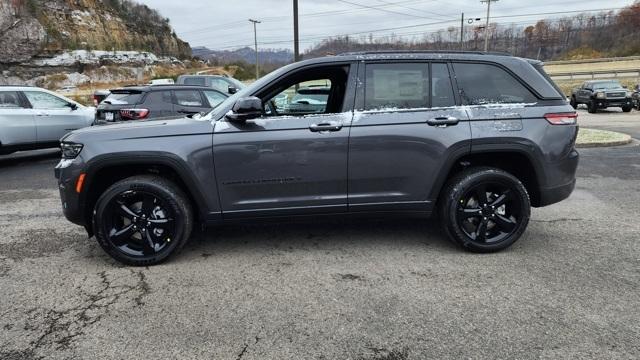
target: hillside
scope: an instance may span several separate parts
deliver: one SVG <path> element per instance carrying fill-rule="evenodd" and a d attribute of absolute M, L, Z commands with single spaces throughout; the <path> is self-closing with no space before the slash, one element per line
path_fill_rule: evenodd
<path fill-rule="evenodd" d="M 245 62 L 251 64 L 255 64 L 255 50 L 251 48 L 247 47 L 234 50 L 212 50 L 205 47 L 193 47 L 193 55 L 205 60 L 210 60 L 217 63 L 222 64 L 237 62 Z M 260 63 L 285 64 L 293 61 L 293 54 L 290 50 L 269 49 L 265 50 L 259 50 L 259 55 Z"/>
<path fill-rule="evenodd" d="M 36 57 L 52 56 L 63 50 L 130 50 L 145 51 L 161 56 L 173 56 L 179 58 L 187 58 L 191 56 L 191 50 L 189 44 L 179 39 L 173 31 L 168 20 L 164 18 L 155 10 L 128 0 L 1 0 L 0 5 L 0 63 L 13 64 L 27 62 Z"/>

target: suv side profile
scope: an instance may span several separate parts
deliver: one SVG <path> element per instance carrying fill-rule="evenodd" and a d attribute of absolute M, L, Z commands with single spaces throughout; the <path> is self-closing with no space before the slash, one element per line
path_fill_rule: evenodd
<path fill-rule="evenodd" d="M 62 139 L 63 159 L 55 169 L 66 218 L 85 227 L 107 253 L 125 264 L 146 265 L 160 263 L 184 247 L 195 224 L 211 225 L 270 217 L 377 214 L 426 217 L 437 214 L 448 237 L 464 249 L 477 252 L 492 252 L 507 248 L 519 239 L 528 225 L 531 206 L 540 207 L 561 201 L 573 192 L 579 155 L 574 148 L 578 128 L 577 115 L 537 61 L 489 53 L 381 52 L 348 54 L 308 60 L 282 67 L 240 91 L 208 114 L 169 122 L 155 121 L 118 125 L 118 131 L 96 128 L 77 131 Z M 289 105 L 298 90 L 321 86 L 328 88 L 328 98 L 301 114 Z"/>
<path fill-rule="evenodd" d="M 180 117 L 210 111 L 228 98 L 227 94 L 207 87 L 178 85 L 155 85 L 153 86 L 134 86 L 111 90 L 108 96 L 103 100 L 97 108 L 94 125 L 102 125 L 122 121 L 141 120 L 166 119 Z"/>
<path fill-rule="evenodd" d="M 69 132 L 78 129 L 90 126 L 94 118 L 95 108 L 91 107 L 86 107 L 74 101 L 42 88 L 23 86 L 0 86 L 0 154 L 9 154 L 16 151 L 50 148 L 55 148 L 59 146 L 59 139 Z"/>

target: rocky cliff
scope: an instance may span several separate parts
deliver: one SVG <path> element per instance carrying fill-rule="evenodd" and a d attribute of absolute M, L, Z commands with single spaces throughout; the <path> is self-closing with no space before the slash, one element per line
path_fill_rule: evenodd
<path fill-rule="evenodd" d="M 36 57 L 52 56 L 64 50 L 86 49 L 91 50 L 131 50 L 146 51 L 161 56 L 174 56 L 180 58 L 186 58 L 192 56 L 189 44 L 179 39 L 173 31 L 167 19 L 161 17 L 155 10 L 128 0 L 0 0 L 0 63 L 13 64 L 27 62 Z"/>

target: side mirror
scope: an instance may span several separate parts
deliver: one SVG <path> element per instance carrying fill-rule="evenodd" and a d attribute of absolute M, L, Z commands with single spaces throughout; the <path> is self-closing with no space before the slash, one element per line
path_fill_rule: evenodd
<path fill-rule="evenodd" d="M 259 98 L 255 97 L 245 97 L 237 100 L 232 109 L 233 110 L 226 115 L 227 119 L 233 122 L 244 122 L 247 120 L 253 119 L 261 117 L 263 113 L 262 102 Z"/>
<path fill-rule="evenodd" d="M 233 86 L 228 86 L 228 93 L 230 94 L 234 94 L 238 92 L 238 89 Z"/>
<path fill-rule="evenodd" d="M 68 103 L 67 106 L 73 111 L 77 110 L 78 106 L 74 103 Z"/>

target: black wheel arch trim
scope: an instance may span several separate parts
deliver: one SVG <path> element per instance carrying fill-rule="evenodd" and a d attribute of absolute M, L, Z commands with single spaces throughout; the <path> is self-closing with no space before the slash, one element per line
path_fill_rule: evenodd
<path fill-rule="evenodd" d="M 90 189 L 95 179 L 94 176 L 99 171 L 112 166 L 117 167 L 117 166 L 141 164 L 166 166 L 174 171 L 187 188 L 185 190 L 195 202 L 197 212 L 203 220 L 207 219 L 210 215 L 210 210 L 204 200 L 204 193 L 200 187 L 195 175 L 182 159 L 173 153 L 152 151 L 144 151 L 142 152 L 129 152 L 114 154 L 107 154 L 98 156 L 88 161 L 85 166 L 86 180 L 84 185 L 85 189 Z M 83 190 L 79 198 L 80 210 L 85 214 L 93 209 L 86 209 L 88 192 Z M 87 224 L 91 224 L 90 219 L 85 219 Z"/>
<path fill-rule="evenodd" d="M 448 179 L 450 172 L 460 161 L 464 157 L 476 154 L 491 153 L 515 153 L 525 156 L 534 167 L 535 176 L 538 183 L 538 187 L 542 188 L 546 185 L 544 165 L 539 159 L 543 156 L 538 147 L 530 140 L 519 138 L 488 138 L 484 139 L 472 139 L 470 151 L 465 152 L 459 151 L 461 149 L 455 149 L 449 152 L 446 160 L 438 176 L 430 195 L 430 199 L 437 201 L 438 198 Z"/>

